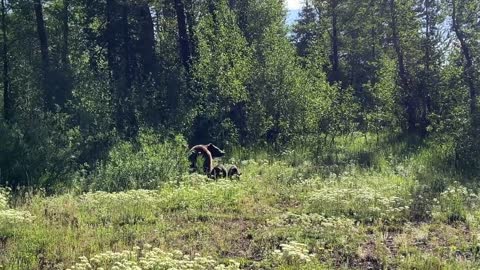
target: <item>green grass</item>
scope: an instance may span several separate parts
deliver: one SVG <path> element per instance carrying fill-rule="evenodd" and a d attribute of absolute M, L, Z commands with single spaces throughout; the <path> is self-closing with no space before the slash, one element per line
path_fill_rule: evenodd
<path fill-rule="evenodd" d="M 246 160 L 245 151 L 236 150 L 236 162 L 244 173 L 239 180 L 214 181 L 196 174 L 182 176 L 177 181 L 167 182 L 158 190 L 133 190 L 115 193 L 95 192 L 80 194 L 71 193 L 49 197 L 42 195 L 25 195 L 6 204 L 7 192 L 0 192 L 0 269 L 282 269 L 476 269 L 480 267 L 480 218 L 478 190 L 476 184 L 464 181 L 450 168 L 436 169 L 446 151 L 424 144 L 414 148 L 410 142 L 393 143 L 360 136 L 352 139 L 341 139 L 339 145 L 330 153 L 323 153 L 318 164 L 312 154 L 299 150 L 290 150 L 277 156 L 261 153 Z M 326 159 L 335 160 L 329 164 Z"/>

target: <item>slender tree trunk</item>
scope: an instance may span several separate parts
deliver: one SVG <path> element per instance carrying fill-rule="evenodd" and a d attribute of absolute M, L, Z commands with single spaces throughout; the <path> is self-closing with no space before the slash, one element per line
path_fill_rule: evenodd
<path fill-rule="evenodd" d="M 338 25 L 338 21 L 337 6 L 338 4 L 336 0 L 335 0 L 331 3 L 332 15 L 332 22 L 331 20 L 332 26 L 332 33 L 331 37 L 332 47 L 332 73 L 330 81 L 332 83 L 338 82 L 340 81 L 339 60 L 339 48 Z"/>
<path fill-rule="evenodd" d="M 99 72 L 95 48 L 97 43 L 96 36 L 91 26 L 95 16 L 95 11 L 93 8 L 94 4 L 93 4 L 95 0 L 85 0 L 84 8 L 85 10 L 85 19 L 83 29 L 84 34 L 86 39 L 87 47 L 89 58 L 89 64 L 91 68 L 94 72 Z M 109 11 L 107 11 L 107 25 L 109 20 L 108 18 L 109 14 Z M 107 2 L 107 6 L 112 3 Z"/>
<path fill-rule="evenodd" d="M 43 14 L 43 10 L 41 0 L 34 0 L 34 4 L 36 17 L 37 27 L 37 31 L 40 43 L 41 56 L 42 60 L 42 64 L 45 70 L 49 69 L 49 59 L 48 42 L 46 29 Z"/>
<path fill-rule="evenodd" d="M 475 84 L 475 75 L 472 55 L 471 50 L 466 40 L 466 38 L 462 28 L 461 29 L 462 22 L 458 15 L 458 11 L 456 3 L 456 0 L 452 0 L 452 26 L 458 40 L 459 40 L 464 61 L 464 73 L 465 79 L 469 88 L 470 98 L 470 112 L 472 119 L 472 124 L 476 124 L 475 120 L 477 116 L 477 90 Z"/>
<path fill-rule="evenodd" d="M 143 66 L 143 71 L 149 76 L 156 73 L 156 65 L 157 61 L 155 51 L 155 39 L 153 19 L 151 15 L 150 8 L 148 4 L 144 3 L 138 7 L 139 11 L 140 31 L 139 46 L 142 64 Z"/>
<path fill-rule="evenodd" d="M 425 14 L 425 63 L 424 71 L 425 75 L 424 82 L 425 80 L 424 87 L 421 88 L 422 94 L 423 104 L 421 120 L 422 124 L 421 129 L 426 131 L 427 127 L 430 123 L 428 116 L 432 108 L 430 95 L 430 91 L 432 90 L 432 74 L 431 70 L 432 62 L 432 31 L 433 25 L 431 13 L 432 4 L 432 0 L 424 0 Z"/>
<path fill-rule="evenodd" d="M 139 39 L 137 42 L 137 48 L 140 58 L 141 71 L 138 76 L 143 85 L 136 88 L 137 92 L 135 105 L 136 105 L 137 110 L 142 112 L 144 116 L 144 119 L 149 119 L 146 121 L 158 122 L 159 114 L 148 114 L 151 108 L 155 107 L 155 100 L 153 100 L 154 94 L 156 90 L 152 85 L 157 85 L 157 59 L 155 51 L 155 28 L 149 4 L 140 2 L 141 3 L 136 4 L 137 13 L 137 17 L 139 24 Z"/>
<path fill-rule="evenodd" d="M 425 63 L 425 70 L 427 74 L 430 72 L 431 52 L 431 30 L 430 9 L 430 1 L 432 0 L 424 0 L 425 12 Z"/>
<path fill-rule="evenodd" d="M 69 66 L 68 54 L 69 52 L 69 10 L 70 0 L 63 0 L 63 37 L 62 60 L 63 68 L 68 70 Z"/>
<path fill-rule="evenodd" d="M 107 0 L 107 31 L 106 35 L 107 39 L 107 59 L 111 73 L 112 91 L 112 97 L 114 101 L 115 111 L 115 117 L 116 127 L 119 133 L 124 137 L 129 139 L 135 137 L 138 132 L 138 124 L 135 113 L 132 92 L 132 84 L 134 76 L 134 70 L 132 61 L 133 57 L 131 49 L 131 44 L 128 20 L 129 7 L 126 3 L 120 4 L 113 0 Z"/>
<path fill-rule="evenodd" d="M 1 0 L 2 16 L 2 25 L 3 47 L 2 53 L 3 57 L 3 85 L 4 91 L 3 96 L 4 100 L 4 119 L 9 123 L 13 118 L 13 101 L 11 97 L 10 88 L 9 68 L 8 49 L 7 27 L 6 18 L 6 14 L 7 12 L 5 0 Z"/>
<path fill-rule="evenodd" d="M 214 28 L 214 34 L 217 35 L 219 31 L 219 27 L 218 20 L 216 12 L 216 6 L 215 1 L 217 0 L 209 0 L 208 3 L 208 10 L 210 14 L 212 17 L 213 24 Z"/>
<path fill-rule="evenodd" d="M 188 38 L 190 54 L 190 58 L 193 59 L 197 56 L 196 40 L 194 27 L 196 23 L 195 21 L 194 14 L 194 9 L 193 0 L 185 0 L 187 4 L 184 6 L 185 8 L 186 19 L 188 31 Z"/>
<path fill-rule="evenodd" d="M 185 6 L 182 0 L 175 0 L 175 6 L 177 21 L 178 32 L 179 38 L 178 43 L 179 41 L 180 56 L 181 60 L 187 74 L 189 74 L 191 70 L 192 61 L 191 56 L 191 52 L 190 48 L 189 37 L 187 27 L 187 22 Z"/>
<path fill-rule="evenodd" d="M 48 43 L 47 35 L 43 13 L 43 9 L 41 0 L 34 0 L 34 6 L 36 18 L 37 30 L 38 35 L 40 43 L 41 58 L 42 66 L 42 86 L 44 93 L 44 101 L 47 109 L 51 111 L 55 111 L 54 98 L 52 92 L 48 89 L 50 88 L 48 84 L 49 82 L 50 69 Z"/>
<path fill-rule="evenodd" d="M 412 133 L 416 133 L 417 131 L 416 122 L 417 124 L 416 113 L 416 108 L 415 99 L 412 95 L 412 86 L 410 81 L 410 77 L 407 71 L 405 64 L 403 51 L 401 45 L 399 32 L 398 27 L 397 16 L 395 4 L 395 0 L 390 0 L 391 25 L 392 33 L 393 45 L 397 56 L 398 66 L 398 72 L 400 79 L 401 85 L 406 95 L 405 99 L 405 103 L 407 116 L 407 127 L 408 131 Z"/>

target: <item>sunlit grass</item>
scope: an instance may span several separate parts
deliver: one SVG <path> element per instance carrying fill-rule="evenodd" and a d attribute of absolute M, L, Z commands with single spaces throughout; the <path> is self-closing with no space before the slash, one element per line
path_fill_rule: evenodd
<path fill-rule="evenodd" d="M 411 147 L 402 144 L 390 145 L 371 137 L 360 136 L 338 139 L 338 163 L 318 163 L 310 153 L 294 148 L 276 156 L 258 152 L 258 156 L 247 157 L 243 150 L 235 150 L 225 161 L 239 166 L 243 173 L 240 179 L 215 181 L 199 174 L 184 175 L 175 180 L 164 182 L 158 190 L 131 190 L 114 193 L 103 192 L 71 193 L 50 197 L 40 194 L 23 197 L 13 208 L 8 204 L 12 201 L 7 191 L 0 192 L 0 264 L 3 269 L 186 269 L 330 269 L 334 268 L 467 269 L 480 267 L 480 218 L 478 190 L 476 184 L 460 182 L 446 170 L 436 170 L 432 165 L 447 155 L 444 149 L 435 149 L 431 146 Z M 396 157 L 395 152 L 404 154 Z"/>

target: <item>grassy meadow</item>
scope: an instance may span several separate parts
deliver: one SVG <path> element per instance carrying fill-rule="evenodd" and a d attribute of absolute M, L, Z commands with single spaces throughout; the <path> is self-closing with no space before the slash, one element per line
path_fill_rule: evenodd
<path fill-rule="evenodd" d="M 37 191 L 19 195 L 4 189 L 0 196 L 0 269 L 358 269 L 478 269 L 480 265 L 480 215 L 478 186 L 455 170 L 448 161 L 448 147 L 425 143 L 412 144 L 408 141 L 392 144 L 385 138 L 381 139 L 359 136 L 340 140 L 335 148 L 323 149 L 321 156 L 314 156 L 301 147 L 276 155 L 236 150 L 223 162 L 238 165 L 244 174 L 238 179 L 214 181 L 198 174 L 185 174 L 163 184 L 160 189 L 147 190 L 141 189 L 122 192 L 80 192 L 73 190 L 61 195 L 47 196 Z"/>

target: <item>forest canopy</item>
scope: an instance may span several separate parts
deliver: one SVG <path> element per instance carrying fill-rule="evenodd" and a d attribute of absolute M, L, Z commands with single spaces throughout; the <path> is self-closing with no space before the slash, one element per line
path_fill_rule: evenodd
<path fill-rule="evenodd" d="M 307 145 L 314 157 L 325 151 L 339 138 L 361 134 L 377 136 L 410 136 L 448 147 L 446 158 L 460 171 L 472 174 L 480 169 L 478 93 L 480 86 L 480 2 L 465 0 L 386 0 L 382 1 L 332 0 L 306 0 L 297 22 L 287 26 L 285 3 L 279 0 L 16 0 L 0 0 L 1 56 L 0 181 L 1 185 L 42 187 L 51 190 L 58 186 L 69 186 L 77 178 L 96 172 L 106 179 L 114 179 L 102 161 L 107 159 L 119 162 L 125 153 L 141 158 L 158 153 L 169 156 L 173 148 L 178 154 L 190 144 L 214 142 L 223 148 L 268 149 L 280 153 L 297 145 Z M 153 165 L 163 159 L 150 159 Z M 129 164 L 140 169 L 141 164 Z M 99 166 L 105 170 L 93 172 Z"/>

